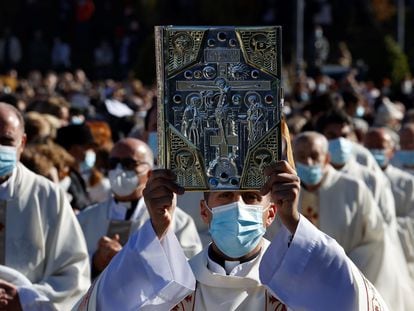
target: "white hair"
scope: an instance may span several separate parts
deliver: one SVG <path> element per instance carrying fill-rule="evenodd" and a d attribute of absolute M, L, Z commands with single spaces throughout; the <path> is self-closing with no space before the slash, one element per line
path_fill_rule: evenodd
<path fill-rule="evenodd" d="M 298 144 L 303 142 L 307 142 L 311 141 L 313 142 L 319 140 L 322 146 L 322 149 L 325 154 L 329 153 L 328 152 L 328 141 L 325 136 L 317 132 L 313 131 L 306 131 L 297 135 L 294 139 L 293 143 L 294 147 Z"/>

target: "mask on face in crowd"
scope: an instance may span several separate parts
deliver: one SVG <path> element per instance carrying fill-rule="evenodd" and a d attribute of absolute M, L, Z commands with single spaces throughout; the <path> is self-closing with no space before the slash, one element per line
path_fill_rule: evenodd
<path fill-rule="evenodd" d="M 318 94 L 323 94 L 327 92 L 328 88 L 328 86 L 324 83 L 319 83 L 318 85 L 317 83 L 316 90 Z"/>
<path fill-rule="evenodd" d="M 158 157 L 158 136 L 157 132 L 153 131 L 154 132 L 150 132 L 148 136 L 148 144 L 152 151 L 155 159 Z"/>
<path fill-rule="evenodd" d="M 329 151 L 331 158 L 331 163 L 338 165 L 343 165 L 348 162 L 352 154 L 352 142 L 346 138 L 340 137 L 340 138 L 329 140 Z"/>
<path fill-rule="evenodd" d="M 302 102 L 306 102 L 309 101 L 310 97 L 308 92 L 302 91 L 304 92 L 301 92 L 299 96 L 299 100 Z"/>
<path fill-rule="evenodd" d="M 358 106 L 356 110 L 355 116 L 359 118 L 362 118 L 364 116 L 365 112 L 365 108 L 362 106 Z"/>
<path fill-rule="evenodd" d="M 75 115 L 71 117 L 70 123 L 72 124 L 79 125 L 84 123 L 85 119 L 85 117 L 83 116 L 77 116 Z"/>
<path fill-rule="evenodd" d="M 108 171 L 108 177 L 110 182 L 111 190 L 117 195 L 122 197 L 127 196 L 133 193 L 137 188 L 139 184 L 139 177 L 135 171 L 129 170 L 123 170 L 119 164 L 115 169 Z"/>
<path fill-rule="evenodd" d="M 13 146 L 6 146 L 0 145 L 0 177 L 3 177 L 8 175 L 11 174 L 16 165 L 17 161 L 17 148 Z"/>
<path fill-rule="evenodd" d="M 90 170 L 94 167 L 96 160 L 96 155 L 94 151 L 92 150 L 88 150 L 85 155 L 85 157 L 84 161 L 80 164 L 80 168 L 81 172 L 89 171 Z"/>
<path fill-rule="evenodd" d="M 394 155 L 394 159 L 398 162 L 406 166 L 414 166 L 414 150 L 397 150 Z"/>
<path fill-rule="evenodd" d="M 410 95 L 412 92 L 413 88 L 413 84 L 411 80 L 404 80 L 402 83 L 401 88 L 401 92 L 406 95 Z"/>
<path fill-rule="evenodd" d="M 376 161 L 381 168 L 385 167 L 388 163 L 388 158 L 386 157 L 386 153 L 384 149 L 370 149 L 370 151 L 374 157 Z"/>
<path fill-rule="evenodd" d="M 322 166 L 320 165 L 316 165 L 310 166 L 302 164 L 297 162 L 296 165 L 297 174 L 303 183 L 310 186 L 317 185 L 322 179 L 323 175 Z"/>
<path fill-rule="evenodd" d="M 263 224 L 263 212 L 266 210 L 260 205 L 247 205 L 239 201 L 209 209 L 212 214 L 212 218 L 209 230 L 213 240 L 218 248 L 226 255 L 232 258 L 238 258 L 247 254 L 255 248 L 259 243 L 265 231 Z"/>

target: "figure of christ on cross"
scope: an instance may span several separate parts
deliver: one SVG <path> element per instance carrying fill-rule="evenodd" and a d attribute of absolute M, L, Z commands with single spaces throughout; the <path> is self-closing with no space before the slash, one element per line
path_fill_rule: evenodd
<path fill-rule="evenodd" d="M 251 81 L 228 81 L 223 77 L 219 77 L 215 80 L 203 81 L 176 81 L 176 90 L 181 92 L 196 91 L 200 92 L 204 103 L 208 99 L 205 97 L 212 97 L 216 94 L 219 95 L 216 106 L 214 110 L 213 119 L 216 123 L 218 130 L 217 135 L 210 137 L 210 145 L 217 147 L 217 156 L 228 158 L 229 152 L 229 147 L 238 147 L 238 138 L 237 133 L 230 133 L 225 129 L 229 128 L 226 126 L 228 121 L 227 119 L 229 106 L 227 101 L 230 97 L 230 91 L 268 91 L 272 89 L 269 81 L 263 81 L 259 80 Z"/>

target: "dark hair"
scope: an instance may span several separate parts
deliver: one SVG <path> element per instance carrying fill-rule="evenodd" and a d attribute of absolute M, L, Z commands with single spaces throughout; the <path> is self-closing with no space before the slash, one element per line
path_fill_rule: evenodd
<path fill-rule="evenodd" d="M 148 110 L 145 117 L 144 122 L 144 128 L 147 132 L 149 129 L 149 125 L 154 112 L 156 113 L 157 111 L 157 102 L 153 100 L 152 106 Z M 157 118 L 156 114 L 155 117 L 156 118 Z"/>
<path fill-rule="evenodd" d="M 342 93 L 342 97 L 344 101 L 345 107 L 349 107 L 350 105 L 358 103 L 359 99 L 358 93 L 354 92 L 356 91 L 351 91 L 349 90 Z"/>
<path fill-rule="evenodd" d="M 203 192 L 203 196 L 205 201 L 208 202 L 210 192 Z"/>
<path fill-rule="evenodd" d="M 71 148 L 74 145 L 91 145 L 91 146 L 95 144 L 95 142 L 90 129 L 86 124 L 71 124 L 64 127 L 58 128 L 56 139 L 56 143 L 62 146 L 67 150 Z"/>
<path fill-rule="evenodd" d="M 353 125 L 352 119 L 346 114 L 346 112 L 340 109 L 334 109 L 330 111 L 326 113 L 325 113 L 318 118 L 315 128 L 319 133 L 323 133 L 326 127 L 331 124 L 344 124 L 348 125 L 352 127 Z"/>
<path fill-rule="evenodd" d="M 327 93 L 326 93 L 318 95 L 312 98 L 311 102 L 307 107 L 307 108 L 311 113 L 313 115 L 317 114 L 320 112 L 328 111 L 334 109 L 338 107 L 338 103 L 337 98 L 338 94 L 331 92 Z"/>
<path fill-rule="evenodd" d="M 0 97 L 0 102 L 3 102 L 12 105 L 13 107 L 17 107 L 18 101 L 18 97 L 16 95 L 12 94 L 1 94 Z"/>

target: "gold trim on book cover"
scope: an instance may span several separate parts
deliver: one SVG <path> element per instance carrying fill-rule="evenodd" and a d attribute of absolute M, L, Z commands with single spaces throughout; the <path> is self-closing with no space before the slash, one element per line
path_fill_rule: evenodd
<path fill-rule="evenodd" d="M 158 92 L 158 115 L 159 167 L 171 169 L 177 174 L 178 183 L 189 191 L 248 190 L 260 189 L 264 183 L 263 168 L 281 159 L 283 145 L 281 141 L 281 107 L 283 92 L 281 85 L 281 26 L 261 27 L 201 27 L 179 26 L 157 26 L 155 30 Z"/>

